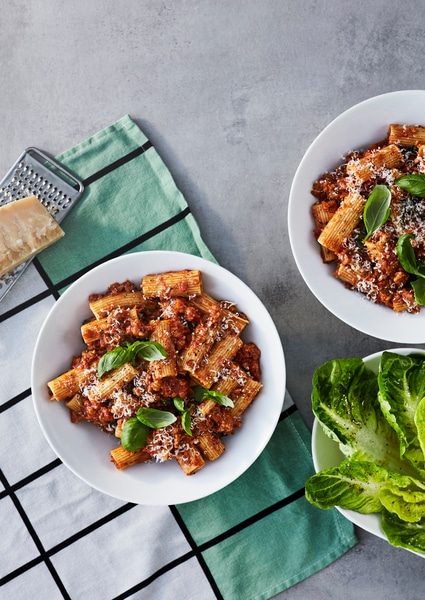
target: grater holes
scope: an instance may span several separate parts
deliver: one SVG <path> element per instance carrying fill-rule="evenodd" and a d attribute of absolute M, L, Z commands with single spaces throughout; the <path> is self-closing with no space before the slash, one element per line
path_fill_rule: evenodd
<path fill-rule="evenodd" d="M 38 166 L 29 162 L 25 158 L 16 164 L 14 170 L 8 174 L 8 180 L 3 180 L 0 190 L 0 206 L 23 197 L 31 195 L 35 195 L 51 214 L 55 217 L 59 214 L 66 213 L 68 209 L 72 206 L 74 199 L 73 193 L 64 192 L 58 176 L 56 178 L 53 173 L 51 180 L 45 173 L 41 165 Z M 0 300 L 2 295 L 0 292 Z"/>
<path fill-rule="evenodd" d="M 22 172 L 23 172 L 23 180 L 26 182 L 30 181 L 34 172 L 34 170 L 27 167 L 25 167 Z"/>

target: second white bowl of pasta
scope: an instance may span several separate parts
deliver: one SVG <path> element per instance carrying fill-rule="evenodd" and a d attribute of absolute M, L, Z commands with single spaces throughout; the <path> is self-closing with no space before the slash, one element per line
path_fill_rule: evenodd
<path fill-rule="evenodd" d="M 399 343 L 418 344 L 425 342 L 425 281 L 422 270 L 425 248 L 423 241 L 425 205 L 425 168 L 423 164 L 423 151 L 425 147 L 425 90 L 394 92 L 375 97 L 360 103 L 341 114 L 318 135 L 306 152 L 296 172 L 291 188 L 288 211 L 288 224 L 291 247 L 296 264 L 307 285 L 320 302 L 339 319 L 356 329 L 374 337 Z M 424 190 L 419 189 L 417 180 L 422 181 Z"/>

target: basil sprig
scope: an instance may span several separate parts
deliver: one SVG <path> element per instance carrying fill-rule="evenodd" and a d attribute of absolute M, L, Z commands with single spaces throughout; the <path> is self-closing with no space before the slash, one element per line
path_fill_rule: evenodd
<path fill-rule="evenodd" d="M 399 261 L 403 269 L 408 273 L 417 276 L 417 279 L 411 282 L 416 301 L 421 305 L 425 305 L 425 265 L 417 259 L 413 248 L 410 241 L 415 237 L 411 234 L 403 234 L 398 240 L 396 246 L 396 250 Z"/>
<path fill-rule="evenodd" d="M 412 173 L 414 174 L 406 174 L 395 180 L 394 184 L 413 195 L 418 197 L 425 198 L 425 174 Z"/>
<path fill-rule="evenodd" d="M 191 419 L 190 412 L 193 406 L 192 404 L 189 408 L 185 408 L 184 400 L 176 396 L 173 401 L 175 407 L 181 414 L 181 423 L 184 430 L 188 435 L 192 436 L 191 423 Z"/>
<path fill-rule="evenodd" d="M 205 400 L 210 399 L 214 401 L 218 404 L 222 406 L 234 408 L 234 404 L 232 400 L 227 396 L 217 391 L 204 388 L 201 386 L 195 386 L 194 391 L 194 395 L 195 399 L 199 402 L 203 402 Z"/>
<path fill-rule="evenodd" d="M 363 219 L 366 229 L 366 235 L 362 242 L 367 241 L 371 235 L 377 231 L 388 219 L 390 212 L 391 192 L 388 186 L 384 185 L 376 185 L 372 191 L 364 207 L 363 215 Z"/>
<path fill-rule="evenodd" d="M 142 407 L 137 410 L 136 416 L 131 418 L 126 421 L 122 429 L 121 436 L 121 444 L 124 449 L 133 452 L 145 446 L 150 429 L 159 429 L 167 427 L 176 421 L 176 417 L 173 413 L 156 409 Z"/>
<path fill-rule="evenodd" d="M 127 362 L 134 362 L 137 358 L 141 358 L 147 361 L 160 360 L 166 357 L 165 349 L 158 342 L 152 341 L 136 341 L 132 343 L 125 342 L 121 345 L 105 353 L 99 361 L 97 371 L 98 377 L 101 378 L 104 373 L 117 368 L 123 365 Z"/>
<path fill-rule="evenodd" d="M 398 240 L 396 246 L 396 250 L 399 261 L 401 265 L 406 272 L 410 274 L 416 275 L 420 277 L 425 277 L 425 274 L 421 273 L 420 269 L 421 265 L 418 262 L 413 248 L 411 244 L 411 239 L 415 239 L 414 238 L 413 234 L 403 234 Z"/>
<path fill-rule="evenodd" d="M 200 386 L 195 386 L 193 390 L 193 395 L 195 400 L 200 403 L 207 399 L 211 399 L 221 406 L 234 407 L 233 401 L 227 396 L 217 391 L 207 389 Z M 191 417 L 190 413 L 193 406 L 186 408 L 183 399 L 177 397 L 173 399 L 174 407 L 181 413 L 181 423 L 184 430 L 188 435 L 192 436 L 191 423 Z"/>

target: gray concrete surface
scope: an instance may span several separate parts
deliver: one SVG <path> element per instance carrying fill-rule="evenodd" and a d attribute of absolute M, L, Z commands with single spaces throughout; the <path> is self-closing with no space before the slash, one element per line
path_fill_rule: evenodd
<path fill-rule="evenodd" d="M 2 0 L 0 23 L 0 133 L 0 172 L 5 172 L 25 147 L 33 144 L 55 155 L 128 113 L 145 129 L 169 167 L 198 220 L 205 240 L 221 264 L 242 278 L 262 298 L 276 322 L 284 344 L 288 371 L 287 386 L 307 422 L 311 426 L 310 389 L 312 373 L 319 364 L 335 356 L 365 355 L 389 346 L 385 343 L 358 333 L 329 314 L 310 293 L 297 271 L 289 246 L 286 222 L 287 204 L 291 181 L 300 159 L 317 134 L 337 115 L 359 101 L 384 92 L 425 87 L 425 4 L 414 0 L 327 0 L 93 0 Z M 415 600 L 424 597 L 424 560 L 359 530 L 359 545 L 331 566 L 278 596 L 279 600 L 382 600 Z"/>

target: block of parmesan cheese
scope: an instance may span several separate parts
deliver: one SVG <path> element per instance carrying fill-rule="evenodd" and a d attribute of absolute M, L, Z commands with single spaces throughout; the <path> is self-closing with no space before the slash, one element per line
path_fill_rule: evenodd
<path fill-rule="evenodd" d="M 47 247 L 55 242 L 63 236 L 64 232 L 47 210 L 34 195 L 8 203 L 0 207 L 0 277 L 9 272 Z"/>

